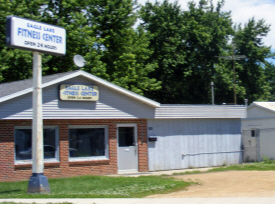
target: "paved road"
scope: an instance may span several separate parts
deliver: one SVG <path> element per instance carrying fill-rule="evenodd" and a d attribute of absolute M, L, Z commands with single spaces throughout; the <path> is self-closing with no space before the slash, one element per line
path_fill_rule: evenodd
<path fill-rule="evenodd" d="M 67 202 L 75 204 L 243 204 L 247 203 L 252 204 L 270 204 L 275 203 L 275 197 L 252 197 L 248 198 L 131 198 L 119 199 L 121 198 L 113 199 L 107 199 L 105 198 L 101 199 L 97 198 L 93 199 L 77 199 L 79 198 L 73 199 L 0 199 L 0 203 L 6 201 L 20 203 L 32 203 L 34 202 L 38 204 L 54 203 L 58 203 Z"/>

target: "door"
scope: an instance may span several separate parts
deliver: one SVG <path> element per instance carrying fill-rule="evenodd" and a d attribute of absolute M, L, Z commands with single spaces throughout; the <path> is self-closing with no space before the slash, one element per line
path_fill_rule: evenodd
<path fill-rule="evenodd" d="M 137 127 L 134 123 L 134 125 L 127 124 L 129 125 L 119 125 L 117 126 L 118 144 L 118 171 L 121 172 L 137 172 L 138 170 L 138 158 L 137 137 Z"/>

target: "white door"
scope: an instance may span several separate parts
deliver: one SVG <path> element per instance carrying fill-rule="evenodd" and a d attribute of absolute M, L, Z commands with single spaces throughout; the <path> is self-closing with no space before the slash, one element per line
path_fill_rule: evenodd
<path fill-rule="evenodd" d="M 138 158 L 137 137 L 137 128 L 136 124 L 127 124 L 125 125 L 117 125 L 118 147 L 118 171 L 121 172 L 137 172 L 138 170 Z"/>

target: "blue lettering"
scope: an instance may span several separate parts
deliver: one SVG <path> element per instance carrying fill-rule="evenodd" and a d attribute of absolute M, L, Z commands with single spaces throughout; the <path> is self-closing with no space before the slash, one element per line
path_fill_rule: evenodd
<path fill-rule="evenodd" d="M 77 96 L 80 94 L 78 92 L 74 91 L 64 91 L 63 94 L 69 96 L 67 95 L 72 96 Z"/>
<path fill-rule="evenodd" d="M 65 86 L 65 89 L 68 90 L 79 90 L 79 86 Z"/>
<path fill-rule="evenodd" d="M 54 29 L 44 27 L 44 31 L 46 31 L 54 33 Z"/>
<path fill-rule="evenodd" d="M 89 87 L 85 86 L 81 88 L 83 89 L 81 90 L 88 90 L 93 91 L 93 87 Z"/>
<path fill-rule="evenodd" d="M 62 37 L 54 35 L 50 35 L 46 33 L 44 33 L 43 36 L 43 40 L 50 42 L 52 42 L 62 44 Z"/>
<path fill-rule="evenodd" d="M 37 25 L 32 25 L 34 24 L 27 23 L 27 27 L 33 28 L 36 29 L 41 30 L 41 26 Z"/>
<path fill-rule="evenodd" d="M 81 92 L 81 95 L 84 96 L 97 96 L 97 92 Z"/>
<path fill-rule="evenodd" d="M 27 37 L 27 38 L 40 39 L 40 32 L 33 31 L 31 30 L 20 28 L 18 28 L 18 33 L 17 31 L 18 36 Z"/>

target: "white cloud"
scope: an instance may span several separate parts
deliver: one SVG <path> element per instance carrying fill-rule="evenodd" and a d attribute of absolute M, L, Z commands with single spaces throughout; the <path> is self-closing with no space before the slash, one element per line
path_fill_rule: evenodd
<path fill-rule="evenodd" d="M 248 22 L 249 19 L 253 17 L 257 20 L 264 19 L 266 23 L 266 24 L 271 25 L 270 29 L 271 29 L 267 36 L 263 40 L 266 46 L 272 46 L 272 49 L 275 49 L 275 17 L 274 19 L 275 13 L 275 1 L 273 0 L 226 0 L 224 6 L 222 10 L 225 11 L 231 11 L 231 14 L 233 22 L 238 24 L 240 23 L 243 25 Z M 180 4 L 182 9 L 187 9 L 187 4 L 190 0 L 178 0 L 179 4 Z M 148 0 L 138 0 L 138 2 L 144 5 Z M 218 0 L 213 0 L 214 5 L 217 5 Z M 149 0 L 149 2 L 153 3 L 156 1 L 154 0 Z M 199 0 L 194 0 L 195 2 L 199 2 Z M 170 0 L 170 2 L 175 2 L 172 0 Z M 162 0 L 159 1 L 162 2 Z"/>

